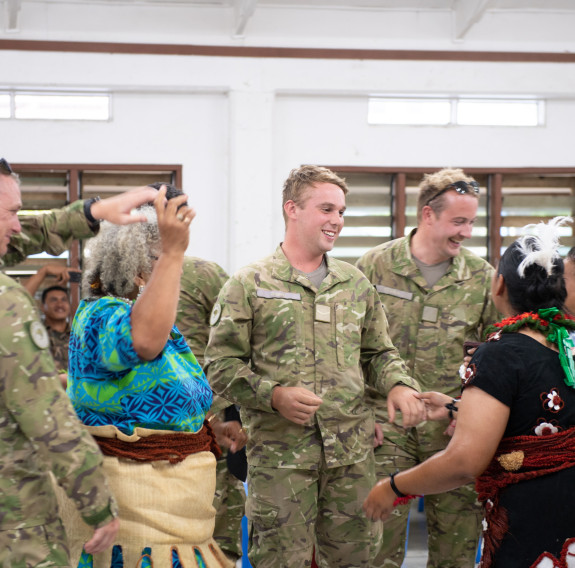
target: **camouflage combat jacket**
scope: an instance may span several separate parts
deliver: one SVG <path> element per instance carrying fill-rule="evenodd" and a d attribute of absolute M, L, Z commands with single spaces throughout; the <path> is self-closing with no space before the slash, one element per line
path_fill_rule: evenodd
<path fill-rule="evenodd" d="M 204 353 L 208 340 L 210 327 L 209 326 L 210 315 L 219 293 L 223 285 L 228 279 L 228 275 L 218 264 L 195 257 L 185 257 L 184 260 L 179 301 L 176 318 L 176 326 L 185 338 L 200 365 L 204 367 Z"/>
<path fill-rule="evenodd" d="M 94 230 L 90 227 L 83 210 L 84 201 L 79 200 L 61 209 L 55 209 L 43 215 L 31 216 L 24 216 L 19 218 L 22 226 L 22 232 L 11 237 L 7 253 L 0 261 L 0 265 L 4 264 L 8 266 L 21 262 L 29 255 L 39 253 L 44 251 L 56 256 L 61 254 L 69 248 L 71 240 L 75 239 L 92 238 L 95 234 Z"/>
<path fill-rule="evenodd" d="M 247 451 L 249 464 L 270 467 L 318 469 L 323 454 L 328 467 L 347 465 L 363 460 L 372 449 L 374 425 L 373 411 L 366 403 L 364 395 L 366 382 L 383 394 L 399 383 L 419 389 L 414 380 L 408 376 L 403 362 L 390 340 L 385 315 L 374 288 L 358 269 L 344 262 L 328 258 L 328 273 L 318 291 L 306 276 L 293 269 L 279 246 L 274 254 L 239 271 L 224 285 L 211 316 L 212 329 L 206 355 L 206 368 L 212 388 L 219 394 L 240 406 L 242 420 L 249 436 Z M 323 399 L 311 425 L 303 426 L 288 421 L 271 408 L 272 388 L 278 386 L 305 387 Z"/>
<path fill-rule="evenodd" d="M 50 339 L 50 351 L 54 360 L 57 372 L 68 372 L 68 355 L 71 330 L 68 323 L 65 331 L 61 332 L 46 326 L 47 331 Z"/>
<path fill-rule="evenodd" d="M 467 340 L 480 341 L 484 327 L 498 319 L 498 314 L 492 302 L 490 289 L 494 268 L 488 263 L 463 247 L 453 261 L 446 274 L 430 289 L 414 261 L 410 251 L 410 236 L 385 243 L 369 251 L 356 264 L 375 286 L 379 294 L 389 321 L 391 338 L 412 375 L 424 391 L 433 390 L 456 396 L 460 394 L 461 384 L 458 371 L 463 359 L 463 342 Z"/>
<path fill-rule="evenodd" d="M 109 490 L 101 468 L 102 458 L 99 448 L 79 421 L 65 393 L 60 386 L 49 350 L 49 337 L 39 319 L 32 299 L 23 288 L 7 276 L 0 273 L 0 311 L 2 318 L 0 329 L 0 530 L 41 526 L 58 508 L 50 477 L 50 471 L 75 503 L 87 524 L 100 527 L 116 517 L 116 504 Z"/>

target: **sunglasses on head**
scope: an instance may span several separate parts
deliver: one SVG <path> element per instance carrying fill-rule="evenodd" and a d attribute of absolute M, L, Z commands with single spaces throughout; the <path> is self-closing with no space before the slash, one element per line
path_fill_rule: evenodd
<path fill-rule="evenodd" d="M 0 158 L 0 171 L 6 175 L 10 175 L 14 172 L 13 171 L 10 165 L 4 158 Z"/>
<path fill-rule="evenodd" d="M 427 201 L 424 205 L 429 205 L 429 203 L 444 193 L 452 189 L 454 189 L 457 193 L 461 195 L 475 193 L 473 194 L 478 195 L 480 190 L 480 185 L 475 181 L 468 182 L 464 181 L 458 181 L 450 184 L 445 187 L 429 199 Z"/>

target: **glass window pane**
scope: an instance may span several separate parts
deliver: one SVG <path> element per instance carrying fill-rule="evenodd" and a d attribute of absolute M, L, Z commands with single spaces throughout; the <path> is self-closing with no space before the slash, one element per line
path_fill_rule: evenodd
<path fill-rule="evenodd" d="M 391 176 L 387 174 L 353 173 L 337 173 L 345 178 L 349 189 L 346 199 L 347 208 L 344 216 L 345 222 L 340 236 L 337 240 L 332 253 L 334 257 L 354 264 L 357 259 L 370 249 L 390 239 L 391 235 Z"/>
<path fill-rule="evenodd" d="M 11 114 L 10 103 L 10 94 L 0 94 L 0 118 L 10 118 Z"/>
<path fill-rule="evenodd" d="M 73 95 L 15 94 L 15 118 L 20 119 L 48 119 L 71 120 L 109 120 L 109 95 Z"/>
<path fill-rule="evenodd" d="M 501 253 L 523 233 L 522 229 L 527 225 L 546 221 L 557 216 L 574 216 L 574 199 L 575 175 L 514 175 L 508 174 L 503 177 L 502 197 L 503 199 L 501 215 L 502 222 L 501 227 L 502 246 Z M 569 224 L 561 228 L 561 246 L 560 251 L 562 255 L 566 254 L 570 247 L 575 245 L 575 239 L 573 235 L 573 226 Z"/>
<path fill-rule="evenodd" d="M 373 98 L 369 100 L 368 111 L 368 124 L 375 124 L 431 125 L 446 125 L 450 123 L 451 117 L 451 102 L 447 100 L 419 99 L 397 99 Z"/>
<path fill-rule="evenodd" d="M 501 101 L 459 100 L 457 103 L 457 123 L 461 125 L 481 125 L 504 126 L 537 126 L 539 123 L 539 104 L 543 104 L 542 102 L 532 101 Z"/>

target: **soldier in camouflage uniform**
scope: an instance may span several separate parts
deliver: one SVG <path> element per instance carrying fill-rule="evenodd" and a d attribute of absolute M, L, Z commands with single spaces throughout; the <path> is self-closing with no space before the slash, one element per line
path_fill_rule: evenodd
<path fill-rule="evenodd" d="M 88 552 L 101 551 L 111 545 L 118 528 L 116 504 L 100 468 L 102 460 L 98 447 L 80 423 L 64 392 L 58 386 L 54 365 L 48 349 L 49 341 L 45 328 L 40 322 L 32 299 L 21 286 L 0 272 L 0 311 L 2 318 L 0 329 L 0 493 L 0 566 L 68 566 L 69 562 L 65 532 L 57 514 L 58 507 L 50 477 L 51 473 L 77 506 L 85 522 L 95 528 L 93 538 L 85 545 Z M 21 231 L 17 213 L 21 206 L 20 192 L 17 180 L 3 161 L 0 168 L 0 257 L 6 254 L 11 236 Z"/>
<path fill-rule="evenodd" d="M 245 510 L 249 521 L 249 559 L 258 568 L 298 568 L 311 566 L 313 544 L 320 568 L 370 567 L 371 546 L 379 544 L 380 526 L 367 521 L 360 507 L 374 479 L 374 415 L 364 396 L 366 382 L 383 395 L 387 393 L 391 420 L 397 408 L 403 412 L 404 425 L 417 424 L 426 414 L 416 395 L 418 386 L 408 373 L 389 337 L 385 315 L 373 286 L 355 267 L 327 256 L 342 228 L 347 188 L 344 181 L 326 168 L 305 166 L 292 171 L 284 186 L 285 240 L 272 255 L 241 269 L 224 286 L 212 313 L 210 338 L 206 352 L 206 367 L 211 385 L 218 394 L 240 405 L 243 424 L 248 432 L 248 496 Z"/>
<path fill-rule="evenodd" d="M 418 227 L 408 236 L 380 245 L 364 255 L 357 264 L 375 286 L 380 295 L 390 326 L 391 339 L 422 389 L 442 392 L 454 398 L 460 394 L 459 368 L 462 362 L 464 340 L 478 341 L 485 326 L 498 319 L 491 299 L 490 286 L 494 270 L 488 263 L 461 246 L 461 242 L 471 236 L 471 230 L 477 214 L 479 186 L 461 170 L 448 169 L 424 177 L 420 187 L 418 202 Z M 425 508 L 427 516 L 429 557 L 428 568 L 474 568 L 482 515 L 472 484 L 447 493 L 425 496 Z M 376 472 L 379 478 L 410 468 L 445 448 L 449 440 L 444 423 L 428 422 L 406 431 L 389 422 L 384 406 L 377 405 L 376 419 L 383 424 L 384 444 L 375 450 Z M 384 524 L 383 547 L 373 567 L 401 567 L 404 557 L 408 507 L 400 506 Z"/>
<path fill-rule="evenodd" d="M 52 286 L 42 291 L 42 310 L 44 314 L 44 323 L 47 329 L 50 339 L 50 351 L 53 357 L 58 371 L 67 373 L 68 367 L 68 349 L 70 337 L 70 326 L 69 322 L 70 308 L 70 304 L 67 290 L 60 286 Z"/>
<path fill-rule="evenodd" d="M 185 338 L 200 365 L 204 367 L 204 352 L 208 342 L 210 314 L 220 290 L 229 277 L 218 264 L 195 257 L 185 257 L 181 282 L 180 298 L 176 320 L 176 325 Z M 242 482 L 229 471 L 226 458 L 229 450 L 222 447 L 222 457 L 218 460 L 216 470 L 216 490 L 213 505 L 217 512 L 214 533 L 214 538 L 228 557 L 233 560 L 238 560 L 242 555 L 241 530 L 241 522 L 244 515 L 245 491 Z M 211 423 L 218 433 L 215 421 L 226 421 L 222 410 Z M 213 409 L 230 404 L 220 399 L 214 401 Z M 238 428 L 242 427 L 238 422 Z"/>
<path fill-rule="evenodd" d="M 0 311 L 2 318 L 0 335 L 0 566 L 13 567 L 48 566 L 69 566 L 68 549 L 62 524 L 57 516 L 57 505 L 50 478 L 50 471 L 78 507 L 85 521 L 95 527 L 94 536 L 86 545 L 87 552 L 100 552 L 111 546 L 118 527 L 116 503 L 100 470 L 101 452 L 80 423 L 64 392 L 58 388 L 54 365 L 48 349 L 49 340 L 45 329 L 40 322 L 32 299 L 19 284 L 0 272 Z M 5 160 L 0 159 L 0 265 L 21 262 L 27 255 L 45 251 L 55 255 L 63 253 L 71 239 L 93 236 L 98 227 L 97 218 L 123 223 L 141 220 L 138 216 L 129 216 L 130 210 L 153 198 L 155 190 L 141 189 L 99 202 L 79 202 L 42 216 L 17 218 L 21 203 L 18 179 Z"/>

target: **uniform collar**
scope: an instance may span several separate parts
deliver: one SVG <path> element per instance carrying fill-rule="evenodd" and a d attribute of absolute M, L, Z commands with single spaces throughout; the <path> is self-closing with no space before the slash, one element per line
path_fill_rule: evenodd
<path fill-rule="evenodd" d="M 281 247 L 281 242 L 273 255 L 273 261 L 272 276 L 280 280 L 288 282 L 295 282 L 306 287 L 310 288 L 310 281 L 304 274 L 297 270 L 290 264 Z M 343 269 L 343 265 L 334 261 L 325 253 L 324 257 L 327 263 L 328 273 L 321 286 L 322 288 L 326 287 L 330 287 L 337 283 L 346 281 L 351 278 L 351 274 Z"/>
<path fill-rule="evenodd" d="M 419 285 L 423 287 L 428 287 L 422 275 L 413 258 L 411 251 L 411 241 L 417 229 L 413 229 L 410 233 L 407 238 L 403 239 L 393 261 L 391 268 L 392 272 L 413 280 Z M 435 288 L 447 279 L 447 284 L 469 280 L 471 277 L 471 272 L 465 261 L 463 249 L 453 259 L 446 273 L 434 287 Z"/>

